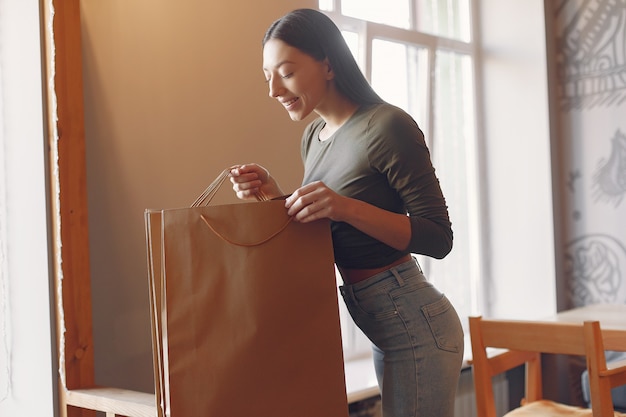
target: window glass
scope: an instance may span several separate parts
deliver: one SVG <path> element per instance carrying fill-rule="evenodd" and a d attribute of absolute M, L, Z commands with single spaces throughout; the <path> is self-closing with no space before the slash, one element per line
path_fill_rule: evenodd
<path fill-rule="evenodd" d="M 364 20 L 407 29 L 413 28 L 418 31 L 466 42 L 470 42 L 470 0 L 413 0 L 413 4 L 410 0 L 341 0 L 341 14 Z M 319 9 L 327 11 L 333 11 L 333 0 L 319 0 Z"/>
<path fill-rule="evenodd" d="M 416 0 L 416 25 L 417 30 L 435 35 L 469 42 L 470 38 L 470 21 L 469 0 Z"/>
<path fill-rule="evenodd" d="M 332 11 L 333 9 L 333 0 L 319 0 L 319 9 L 323 11 Z"/>
<path fill-rule="evenodd" d="M 343 30 L 342 34 L 348 46 L 358 63 L 360 58 L 359 49 L 359 34 L 351 31 Z"/>
<path fill-rule="evenodd" d="M 341 0 L 341 13 L 345 15 L 368 21 L 386 24 L 392 26 L 403 28 L 410 28 L 410 19 L 409 0 Z"/>
<path fill-rule="evenodd" d="M 454 232 L 454 247 L 451 253 L 442 260 L 429 260 L 429 277 L 451 300 L 462 317 L 467 317 L 476 307 L 476 298 L 477 274 L 472 272 L 478 254 L 471 252 L 478 247 L 477 206 L 476 168 L 473 163 L 475 159 L 474 109 L 473 74 L 471 56 L 440 50 L 436 55 L 435 76 L 434 123 L 434 136 L 431 147 L 431 155 L 443 190 L 446 197 Z"/>
<path fill-rule="evenodd" d="M 388 40 L 374 39 L 372 43 L 372 71 L 371 82 L 372 86 L 383 99 L 403 109 L 412 115 L 423 130 L 427 128 L 427 75 L 427 66 L 428 53 L 426 49 Z"/>

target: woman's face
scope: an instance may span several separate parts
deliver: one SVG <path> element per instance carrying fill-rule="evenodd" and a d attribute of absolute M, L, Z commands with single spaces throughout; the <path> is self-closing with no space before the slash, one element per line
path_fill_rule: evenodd
<path fill-rule="evenodd" d="M 265 43 L 263 51 L 263 70 L 269 86 L 269 96 L 275 98 L 284 106 L 293 121 L 301 120 L 305 118 L 312 112 L 322 105 L 327 94 L 329 81 L 333 79 L 333 74 L 326 61 L 317 61 L 312 57 L 278 39 L 271 39 Z"/>

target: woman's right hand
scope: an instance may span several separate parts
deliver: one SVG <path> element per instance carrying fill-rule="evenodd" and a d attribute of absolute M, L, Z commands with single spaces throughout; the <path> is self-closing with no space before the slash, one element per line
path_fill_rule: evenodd
<path fill-rule="evenodd" d="M 269 173 L 267 169 L 257 164 L 252 163 L 250 164 L 238 165 L 232 168 L 230 172 L 230 180 L 233 185 L 233 189 L 239 199 L 246 200 L 250 199 L 265 200 L 274 198 L 284 195 L 278 184 Z"/>

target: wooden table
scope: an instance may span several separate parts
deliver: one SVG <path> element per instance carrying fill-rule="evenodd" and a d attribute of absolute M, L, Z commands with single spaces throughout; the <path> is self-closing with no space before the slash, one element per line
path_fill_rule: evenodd
<path fill-rule="evenodd" d="M 626 304 L 594 304 L 560 312 L 550 317 L 546 318 L 546 321 L 565 322 L 580 323 L 585 321 L 598 320 L 602 329 L 604 336 L 604 345 L 607 350 L 611 350 L 626 351 Z"/>
<path fill-rule="evenodd" d="M 621 330 L 626 330 L 626 304 L 593 304 L 577 308 L 560 312 L 553 316 L 551 320 L 566 322 L 578 322 L 588 320 L 599 320 L 603 328 L 609 328 Z"/>

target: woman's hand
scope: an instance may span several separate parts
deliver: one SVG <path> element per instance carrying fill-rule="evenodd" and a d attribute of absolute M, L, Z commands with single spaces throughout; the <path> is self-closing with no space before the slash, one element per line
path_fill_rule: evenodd
<path fill-rule="evenodd" d="M 283 193 L 278 184 L 269 173 L 269 171 L 260 165 L 252 163 L 253 164 L 238 165 L 231 169 L 230 176 L 230 180 L 233 185 L 233 188 L 238 198 L 243 200 L 254 199 L 266 200 L 281 196 Z"/>
<path fill-rule="evenodd" d="M 382 209 L 357 199 L 341 196 L 326 186 L 323 182 L 317 181 L 301 187 L 286 199 L 285 206 L 288 210 L 288 214 L 297 221 L 305 223 L 325 218 L 335 221 L 345 222 L 388 245 L 399 250 L 406 250 L 411 237 L 411 225 L 407 215 L 395 213 Z"/>
<path fill-rule="evenodd" d="M 335 221 L 343 221 L 342 212 L 348 203 L 349 198 L 341 196 L 329 188 L 322 181 L 317 181 L 306 185 L 300 188 L 287 198 L 285 206 L 288 210 L 288 215 L 293 216 L 296 221 L 303 222 L 308 222 L 324 218 L 328 218 Z"/>

